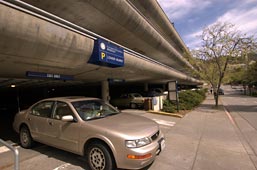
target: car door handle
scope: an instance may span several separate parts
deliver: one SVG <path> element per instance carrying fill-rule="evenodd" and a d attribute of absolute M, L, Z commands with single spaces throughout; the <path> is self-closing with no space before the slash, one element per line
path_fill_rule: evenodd
<path fill-rule="evenodd" d="M 28 121 L 31 121 L 31 118 L 27 118 Z"/>
<path fill-rule="evenodd" d="M 52 126 L 53 124 L 53 122 L 48 122 L 48 124 Z"/>

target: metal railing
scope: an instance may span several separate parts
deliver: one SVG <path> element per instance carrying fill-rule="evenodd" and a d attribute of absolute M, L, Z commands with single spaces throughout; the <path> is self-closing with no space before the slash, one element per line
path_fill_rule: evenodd
<path fill-rule="evenodd" d="M 9 144 L 1 139 L 0 138 L 0 143 L 1 143 L 6 146 L 6 147 L 12 151 L 13 151 L 14 155 L 14 162 L 15 160 L 14 165 L 14 170 L 19 170 L 19 153 L 18 149 Z"/>

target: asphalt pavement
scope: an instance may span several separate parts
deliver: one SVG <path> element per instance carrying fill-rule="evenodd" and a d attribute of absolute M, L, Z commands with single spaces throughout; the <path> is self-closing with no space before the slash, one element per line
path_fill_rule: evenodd
<path fill-rule="evenodd" d="M 214 100 L 212 95 L 208 95 L 206 99 L 199 107 L 188 113 L 182 118 L 175 117 L 159 114 L 154 114 L 141 110 L 127 110 L 123 111 L 144 116 L 156 121 L 160 126 L 166 137 L 166 147 L 156 159 L 151 166 L 146 168 L 148 170 L 257 170 L 257 159 L 255 149 L 255 145 L 250 145 L 246 138 L 241 132 L 241 126 L 239 127 L 234 119 L 234 115 L 225 110 L 221 101 L 219 109 L 214 108 Z M 84 161 L 81 157 L 56 149 L 44 145 L 37 148 L 28 150 L 20 148 L 21 156 L 20 169 L 32 170 L 36 169 L 49 170 L 68 170 L 72 169 L 77 170 L 84 169 Z M 11 157 L 11 153 L 6 152 L 1 154 L 0 155 L 0 169 L 9 170 L 13 169 L 13 165 L 6 163 L 5 160 L 7 157 Z M 250 112 L 253 114 L 257 114 L 257 112 Z M 253 136 L 257 134 L 254 132 Z"/>

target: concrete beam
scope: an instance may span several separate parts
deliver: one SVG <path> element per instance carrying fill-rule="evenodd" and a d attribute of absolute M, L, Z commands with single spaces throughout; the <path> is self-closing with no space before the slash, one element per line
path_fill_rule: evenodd
<path fill-rule="evenodd" d="M 52 13 L 74 23 L 112 40 L 149 57 L 183 72 L 187 72 L 187 68 L 193 68 L 184 58 L 182 53 L 179 52 L 173 44 L 160 34 L 161 30 L 157 30 L 148 22 L 128 0 L 119 1 L 115 0 L 90 0 L 86 1 L 74 0 L 54 0 L 56 1 L 48 0 L 41 1 L 33 0 L 23 0 L 26 2 L 40 8 Z M 161 13 L 159 17 L 153 20 L 162 19 L 160 23 L 164 21 L 163 13 L 157 4 L 150 1 L 151 7 L 154 11 Z M 168 37 L 172 33 L 172 38 L 175 43 L 180 41 L 176 39 L 181 37 L 177 36 L 173 36 L 177 33 L 173 31 L 169 31 Z M 168 22 L 166 17 L 165 23 Z M 162 26 L 166 26 L 167 24 Z"/>
<path fill-rule="evenodd" d="M 0 76 L 2 77 L 25 78 L 25 71 L 33 71 L 72 75 L 78 80 L 93 82 L 106 80 L 107 78 L 118 77 L 126 80 L 127 81 L 143 81 L 147 82 L 152 81 L 165 81 L 176 80 L 197 83 L 198 81 L 188 76 L 181 72 L 171 68 L 163 66 L 136 56 L 129 53 L 125 53 L 125 67 L 119 68 L 110 68 L 89 64 L 87 62 L 91 55 L 93 48 L 94 40 L 86 36 L 62 27 L 55 24 L 15 9 L 2 4 L 0 4 L 0 35 L 2 40 L 0 43 L 0 71 L 1 69 Z"/>

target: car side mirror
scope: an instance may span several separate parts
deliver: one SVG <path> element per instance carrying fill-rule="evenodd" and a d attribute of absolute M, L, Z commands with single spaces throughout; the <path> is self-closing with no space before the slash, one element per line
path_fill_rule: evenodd
<path fill-rule="evenodd" d="M 61 120 L 66 122 L 70 122 L 74 121 L 74 119 L 72 115 L 65 115 L 67 116 L 63 116 Z"/>

